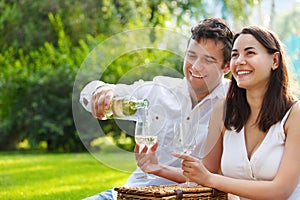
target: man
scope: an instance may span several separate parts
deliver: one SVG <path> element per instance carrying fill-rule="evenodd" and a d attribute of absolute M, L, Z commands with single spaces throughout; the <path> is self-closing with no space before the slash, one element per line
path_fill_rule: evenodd
<path fill-rule="evenodd" d="M 200 158 L 204 155 L 203 149 L 207 134 L 207 129 L 211 111 L 215 102 L 219 99 L 224 97 L 227 91 L 228 81 L 224 79 L 224 75 L 229 71 L 229 64 L 232 45 L 232 33 L 222 19 L 211 18 L 202 21 L 191 29 L 192 34 L 190 38 L 184 61 L 183 70 L 185 77 L 183 79 L 159 76 L 154 78 L 152 82 L 138 81 L 131 85 L 118 84 L 116 85 L 106 84 L 99 81 L 93 81 L 86 86 L 81 93 L 81 102 L 84 107 L 92 112 L 93 116 L 100 119 L 104 117 L 105 109 L 109 109 L 109 104 L 113 97 L 117 95 L 121 96 L 130 95 L 134 96 L 138 99 L 146 98 L 150 101 L 149 114 L 150 127 L 149 131 L 153 134 L 157 135 L 159 142 L 152 148 L 155 152 L 153 168 L 143 165 L 145 148 L 142 153 L 138 153 L 138 145 L 136 149 L 138 165 L 142 168 L 137 167 L 134 173 L 132 173 L 125 185 L 130 186 L 174 184 L 176 182 L 181 182 L 185 181 L 185 177 L 178 172 L 178 176 L 173 173 L 180 169 L 181 164 L 180 160 L 171 155 L 174 151 L 172 144 L 172 139 L 174 135 L 174 124 L 181 122 L 195 129 L 185 134 L 195 134 L 197 145 L 192 154 Z M 89 198 L 90 199 L 113 199 L 112 190 L 109 190 Z M 150 174 L 150 179 L 140 179 L 142 172 L 141 168 Z"/>

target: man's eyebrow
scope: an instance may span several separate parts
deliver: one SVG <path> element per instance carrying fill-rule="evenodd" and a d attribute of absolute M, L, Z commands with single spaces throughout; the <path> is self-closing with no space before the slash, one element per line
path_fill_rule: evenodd
<path fill-rule="evenodd" d="M 191 50 L 188 50 L 188 53 L 192 54 L 196 54 L 196 52 Z"/>
<path fill-rule="evenodd" d="M 209 55 L 204 55 L 206 58 L 211 59 L 215 61 L 216 61 L 218 60 L 214 57 Z"/>
<path fill-rule="evenodd" d="M 214 57 L 207 54 L 208 55 L 204 55 L 205 58 L 215 60 L 213 61 L 217 61 L 218 60 Z M 191 54 L 196 55 L 196 52 L 192 50 L 188 50 L 187 53 Z"/>

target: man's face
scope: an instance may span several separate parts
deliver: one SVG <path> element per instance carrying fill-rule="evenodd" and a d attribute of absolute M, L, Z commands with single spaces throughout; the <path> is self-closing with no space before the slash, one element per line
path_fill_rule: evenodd
<path fill-rule="evenodd" d="M 228 66 L 225 68 L 224 64 L 223 51 L 224 44 L 221 42 L 216 42 L 212 39 L 208 39 L 197 41 L 191 39 L 185 56 L 184 65 L 184 73 L 187 80 L 192 90 L 196 95 L 203 94 L 207 94 L 211 92 L 221 81 L 224 74 L 228 71 Z"/>

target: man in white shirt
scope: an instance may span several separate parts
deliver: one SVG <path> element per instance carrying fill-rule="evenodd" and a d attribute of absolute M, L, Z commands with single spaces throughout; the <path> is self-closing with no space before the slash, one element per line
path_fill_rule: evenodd
<path fill-rule="evenodd" d="M 138 99 L 148 99 L 150 103 L 149 112 L 150 127 L 149 131 L 158 137 L 158 145 L 155 149 L 156 157 L 159 163 L 165 166 L 170 166 L 180 169 L 181 161 L 171 155 L 175 151 L 172 147 L 172 139 L 174 135 L 174 123 L 182 122 L 195 128 L 189 134 L 195 134 L 197 144 L 192 154 L 200 158 L 203 157 L 203 149 L 207 134 L 207 129 L 211 111 L 215 102 L 219 99 L 224 98 L 228 87 L 229 81 L 224 78 L 224 74 L 228 73 L 232 44 L 232 33 L 222 19 L 211 18 L 202 21 L 191 29 L 192 34 L 189 41 L 184 61 L 183 70 L 185 76 L 183 79 L 160 76 L 155 77 L 152 81 L 138 81 L 131 85 L 120 84 L 114 85 L 104 83 L 100 81 L 92 81 L 83 89 L 80 96 L 80 100 L 82 104 L 88 111 L 92 112 L 93 116 L 100 119 L 104 117 L 104 113 L 113 97 L 118 96 L 132 95 Z M 138 179 L 143 172 L 138 166 L 134 173 L 131 174 L 125 186 L 159 185 L 172 184 L 185 181 L 184 176 L 175 176 L 171 171 L 162 169 L 148 170 L 150 179 Z M 115 196 L 111 189 L 86 199 L 113 199 Z"/>

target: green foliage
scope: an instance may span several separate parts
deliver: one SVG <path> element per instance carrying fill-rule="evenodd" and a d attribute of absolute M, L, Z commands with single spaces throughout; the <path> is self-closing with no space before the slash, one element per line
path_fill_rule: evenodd
<path fill-rule="evenodd" d="M 24 0 L 20 1 L 0 0 L 0 31 L 1 35 L 0 40 L 0 85 L 1 89 L 0 98 L 0 150 L 15 149 L 18 142 L 26 138 L 33 149 L 41 142 L 47 142 L 47 148 L 52 151 L 80 151 L 84 149 L 74 125 L 72 113 L 72 100 L 78 101 L 78 97 L 72 97 L 73 84 L 80 66 L 90 51 L 101 41 L 116 33 L 129 29 L 147 27 L 166 27 L 166 23 L 173 24 L 175 29 L 179 26 L 189 24 L 189 20 L 209 15 L 204 3 L 198 0 L 185 1 L 179 0 L 168 1 L 164 0 L 138 0 L 134 1 L 120 0 L 113 1 L 109 0 L 96 1 L 92 0 L 81 1 L 65 0 L 40 1 Z M 182 59 L 171 52 L 152 49 L 141 49 L 133 52 L 128 52 L 113 60 L 103 72 L 101 79 L 111 83 L 130 83 L 134 80 L 141 79 L 150 80 L 156 75 L 162 75 L 181 76 Z M 133 148 L 132 143 L 123 143 L 129 139 L 123 136 L 129 133 L 120 129 L 114 124 L 102 121 L 105 131 L 113 137 L 118 145 L 127 150 Z M 242 13 L 243 6 L 236 10 L 229 9 L 224 12 L 231 16 Z M 160 35 L 152 31 L 148 36 L 153 43 Z M 129 38 L 133 41 L 141 38 Z M 87 138 L 91 141 L 96 138 Z M 228 2 L 222 1 L 226 6 Z M 109 49 L 106 56 L 110 55 Z M 173 73 L 168 69 L 174 69 Z M 91 76 L 90 72 L 85 76 Z M 227 8 L 232 8 L 232 4 Z"/>
<path fill-rule="evenodd" d="M 249 11 L 248 9 L 255 5 L 256 0 L 222 0 L 222 17 L 225 19 L 229 18 L 228 17 L 228 14 L 226 13 L 231 13 L 231 15 L 229 15 L 230 16 L 237 21 L 240 21 L 247 20 L 247 17 L 249 13 Z"/>
<path fill-rule="evenodd" d="M 134 52 L 123 55 L 118 58 L 106 68 L 102 75 L 102 79 L 104 82 L 115 83 L 121 83 L 130 84 L 140 79 L 145 80 L 152 80 L 155 76 L 160 75 L 170 76 L 175 77 L 173 76 L 181 77 L 177 75 L 180 73 L 182 78 L 183 76 L 182 68 L 183 60 L 180 56 L 174 55 L 173 53 L 166 51 L 154 49 L 145 49 L 141 50 L 135 51 Z M 172 70 L 171 72 L 170 69 L 177 70 L 178 74 L 172 74 Z"/>
<path fill-rule="evenodd" d="M 37 50 L 33 50 L 25 55 L 21 49 L 16 56 L 12 48 L 0 55 L 0 61 L 1 65 L 6 66 L 1 73 L 1 78 L 0 83 L 3 87 L 3 91 L 0 95 L 0 99 L 2 110 L 0 114 L 4 120 L 0 122 L 1 137 L 0 142 L 1 144 L 0 149 L 13 149 L 17 142 L 27 138 L 30 144 L 33 148 L 43 141 L 47 142 L 48 151 L 82 151 L 83 147 L 75 128 L 72 118 L 72 92 L 74 80 L 81 63 L 88 54 L 90 50 L 89 45 L 83 40 L 79 41 L 80 46 L 74 47 L 65 32 L 63 23 L 58 15 L 49 14 L 49 19 L 58 36 L 58 40 L 56 45 L 47 42 Z M 164 52 L 156 50 L 147 49 L 125 54 L 114 61 L 105 71 L 102 77 L 104 81 L 112 83 L 117 83 L 123 75 L 127 73 L 126 79 L 131 81 L 140 78 L 147 80 L 151 80 L 155 74 L 164 75 L 169 75 L 167 69 L 165 73 L 162 67 L 162 65 L 175 69 L 181 70 L 182 63 L 181 58 L 166 51 Z M 115 138 L 118 145 L 127 150 L 132 150 L 133 141 L 129 144 L 122 144 L 120 139 L 124 136 L 116 125 L 112 126 L 107 124 L 107 122 L 102 122 L 106 133 L 110 133 Z M 137 63 L 146 66 L 141 70 L 135 70 L 130 72 Z M 144 73 L 143 69 L 148 71 L 151 70 L 151 73 Z M 6 143 L 7 140 L 11 141 L 8 147 Z M 122 82 L 126 82 L 125 78 Z M 154 62 L 149 64 L 149 61 Z M 90 138 L 91 141 L 95 138 Z"/>
<path fill-rule="evenodd" d="M 278 18 L 277 17 L 275 31 L 282 40 L 287 40 L 290 35 L 300 35 L 300 23 L 299 25 L 298 20 L 300 17 L 300 8 L 299 10 L 300 3 L 297 4 L 299 5 L 295 4 L 292 10 L 283 13 L 282 12 Z"/>
<path fill-rule="evenodd" d="M 51 24 L 48 18 L 48 14 L 51 13 L 61 16 L 65 25 L 67 35 L 69 35 L 72 43 L 77 44 L 77 42 L 88 34 L 95 34 L 100 32 L 100 28 L 107 25 L 102 23 L 106 20 L 99 20 L 103 15 L 103 11 L 101 13 L 102 1 L 92 1 L 94 0 L 80 1 L 67 0 L 63 1 L 58 0 L 46 1 L 36 1 L 28 0 L 16 1 L 2 0 L 0 4 L 1 13 L 0 22 L 0 30 L 1 34 L 0 45 L 3 47 L 1 51 L 11 46 L 15 49 L 23 48 L 26 53 L 43 45 L 46 41 L 55 45 L 58 38 L 58 36 L 53 29 Z"/>
<path fill-rule="evenodd" d="M 111 35 L 127 29 L 142 27 L 165 27 L 167 22 L 174 24 L 174 27 L 182 26 L 188 24 L 191 19 L 199 19 L 213 14 L 206 9 L 205 1 L 197 0 L 184 1 L 180 0 L 138 0 L 134 1 L 122 0 L 103 0 L 99 1 L 91 0 L 63 0 L 40 1 L 26 0 L 18 1 L 4 0 L 0 0 L 0 31 L 1 35 L 0 40 L 1 52 L 10 47 L 17 49 L 22 48 L 25 53 L 44 45 L 46 41 L 55 45 L 58 37 L 48 19 L 48 13 L 61 16 L 62 21 L 65 26 L 65 32 L 70 38 L 72 44 L 77 45 L 79 41 L 89 35 L 94 37 Z M 224 18 L 231 17 L 235 19 L 242 20 L 246 18 L 248 5 L 253 6 L 255 0 L 246 0 L 242 1 L 216 0 L 215 3 L 222 3 L 223 12 L 222 14 Z"/>
<path fill-rule="evenodd" d="M 72 47 L 69 37 L 65 34 L 60 17 L 49 14 L 49 18 L 58 34 L 58 38 L 57 47 L 47 42 L 37 50 L 33 50 L 26 55 L 24 55 L 22 50 L 19 50 L 18 55 L 13 54 L 12 48 L 0 55 L 0 60 L 1 66 L 5 66 L 1 72 L 1 77 L 0 84 L 3 88 L 0 95 L 1 117 L 0 128 L 1 132 L 0 149 L 10 149 L 14 147 L 5 145 L 8 139 L 13 146 L 21 139 L 28 138 L 30 143 L 33 147 L 42 141 L 47 141 L 49 150 L 70 151 L 82 150 L 81 143 L 76 133 L 72 117 L 72 107 L 71 98 L 74 80 L 77 71 L 84 57 L 88 54 L 89 50 L 87 44 L 82 41 L 80 46 L 76 47 Z"/>

